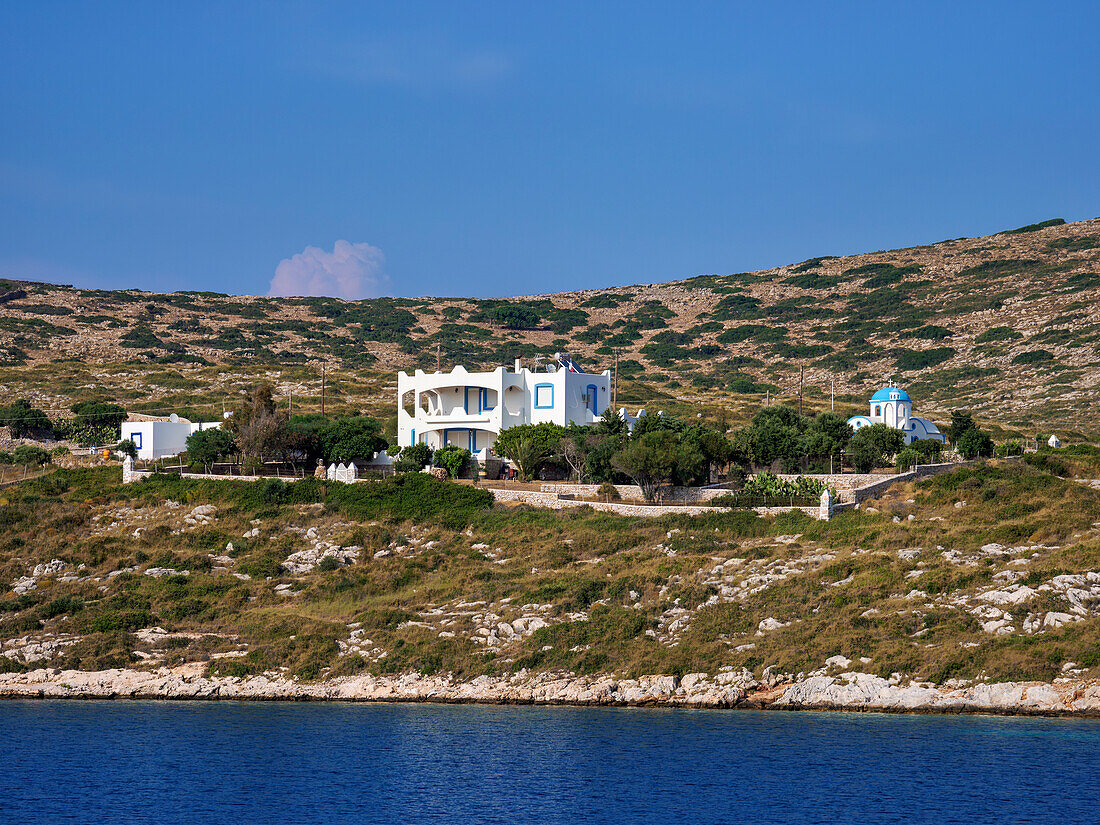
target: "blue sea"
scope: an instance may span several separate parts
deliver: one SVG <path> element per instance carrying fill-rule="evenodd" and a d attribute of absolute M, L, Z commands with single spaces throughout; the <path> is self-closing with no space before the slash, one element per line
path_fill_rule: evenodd
<path fill-rule="evenodd" d="M 0 701 L 0 823 L 325 823 L 899 823 L 1100 823 L 1100 721 L 1086 720 L 654 709 L 614 709 L 306 703 Z"/>

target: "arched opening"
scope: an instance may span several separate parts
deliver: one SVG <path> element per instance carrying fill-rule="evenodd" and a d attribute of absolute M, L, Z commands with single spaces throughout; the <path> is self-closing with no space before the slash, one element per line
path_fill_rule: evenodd
<path fill-rule="evenodd" d="M 505 411 L 511 415 L 518 415 L 522 414 L 524 408 L 525 398 L 524 391 L 518 387 L 513 386 L 508 388 L 504 392 L 504 403 Z"/>

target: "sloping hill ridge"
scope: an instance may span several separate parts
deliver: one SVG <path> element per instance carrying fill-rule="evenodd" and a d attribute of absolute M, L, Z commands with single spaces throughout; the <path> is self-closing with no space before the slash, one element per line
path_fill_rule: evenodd
<path fill-rule="evenodd" d="M 494 300 L 451 298 L 387 298 L 348 302 L 337 299 L 244 297 L 206 292 L 157 293 L 82 289 L 10 279 L 0 284 L 0 388 L 13 397 L 27 397 L 57 412 L 82 398 L 110 396 L 137 410 L 181 409 L 201 416 L 262 375 L 305 410 L 319 405 L 319 364 L 329 365 L 328 401 L 335 407 L 384 413 L 391 407 L 396 370 L 465 364 L 469 368 L 533 360 L 568 350 L 590 369 L 608 369 L 618 356 L 622 404 L 658 404 L 667 409 L 695 408 L 730 421 L 751 413 L 767 393 L 778 399 L 796 398 L 801 368 L 808 407 L 829 406 L 832 390 L 840 410 L 864 409 L 867 393 L 892 378 L 911 390 L 919 413 L 943 419 L 950 409 L 968 408 L 1001 430 L 1029 435 L 1051 428 L 1068 437 L 1095 439 L 1100 432 L 1095 392 L 1100 380 L 1100 218 L 1073 223 L 1050 221 L 994 235 L 858 255 L 819 258 L 758 272 L 693 277 L 669 283 Z"/>

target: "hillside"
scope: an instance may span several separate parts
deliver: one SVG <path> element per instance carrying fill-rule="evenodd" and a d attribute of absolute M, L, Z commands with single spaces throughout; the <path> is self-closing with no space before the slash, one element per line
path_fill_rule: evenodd
<path fill-rule="evenodd" d="M 582 510 L 567 512 L 491 506 L 486 491 L 417 474 L 371 485 L 187 480 L 163 476 L 122 487 L 117 467 L 59 471 L 1 492 L 0 575 L 7 593 L 0 600 L 0 668 L 14 674 L 0 683 L 33 691 L 44 667 L 91 671 L 122 667 L 164 675 L 293 678 L 305 683 L 361 675 L 446 674 L 460 681 L 564 672 L 633 680 L 663 674 L 789 681 L 815 675 L 863 672 L 902 686 L 927 680 L 941 685 L 1100 676 L 1100 491 L 1063 475 L 1100 475 L 1095 447 L 1066 454 L 1042 453 L 1023 462 L 993 462 L 915 483 L 901 483 L 865 506 L 822 523 L 797 512 L 764 519 L 747 510 L 640 520 Z"/>
<path fill-rule="evenodd" d="M 1100 411 L 1093 394 L 1100 377 L 1100 219 L 1068 224 L 1050 222 L 994 235 L 861 255 L 819 258 L 760 272 L 700 276 L 670 283 L 498 300 L 453 298 L 381 299 L 347 302 L 336 299 L 243 297 L 204 292 L 155 293 L 79 289 L 33 282 L 0 282 L 0 390 L 59 412 L 83 398 L 112 398 L 133 410 L 182 411 L 198 418 L 215 414 L 262 374 L 300 409 L 319 408 L 321 362 L 328 364 L 327 402 L 335 409 L 364 409 L 385 416 L 392 410 L 395 370 L 455 365 L 492 366 L 569 350 L 589 369 L 609 368 L 618 353 L 622 404 L 698 411 L 732 423 L 750 415 L 766 393 L 789 400 L 797 395 L 799 368 L 805 368 L 805 395 L 811 408 L 827 406 L 833 389 L 840 411 L 864 409 L 866 395 L 890 377 L 905 385 L 916 400 L 916 412 L 944 420 L 950 409 L 965 407 L 996 428 L 1030 436 L 1047 429 L 1076 440 L 1100 437 Z"/>

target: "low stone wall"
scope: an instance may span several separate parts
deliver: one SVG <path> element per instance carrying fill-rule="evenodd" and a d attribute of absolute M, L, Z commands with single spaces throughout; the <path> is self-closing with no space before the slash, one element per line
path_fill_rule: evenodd
<path fill-rule="evenodd" d="M 961 465 L 953 462 L 929 465 L 921 465 L 908 472 L 889 474 L 882 473 L 844 474 L 777 474 L 780 479 L 791 481 L 804 477 L 823 482 L 837 491 L 837 502 L 843 504 L 855 504 L 876 496 L 894 483 L 931 476 L 950 471 Z"/>
<path fill-rule="evenodd" d="M 877 481 L 854 489 L 850 491 L 851 496 L 851 500 L 858 504 L 870 498 L 875 497 L 892 485 L 898 482 L 910 480 L 916 477 L 915 473 L 910 472 L 885 477 Z"/>
<path fill-rule="evenodd" d="M 667 488 L 662 491 L 662 501 L 691 502 L 705 502 L 730 493 L 729 488 L 723 487 L 679 487 Z M 592 484 L 557 483 L 545 483 L 540 486 L 541 492 L 583 496 L 596 496 L 600 494 L 600 485 Z M 612 485 L 622 499 L 644 501 L 644 496 L 639 485 Z"/>
<path fill-rule="evenodd" d="M 728 511 L 728 508 L 705 505 L 666 505 L 638 504 L 622 502 L 591 502 L 562 497 L 557 493 L 551 492 L 490 489 L 496 501 L 520 503 L 552 509 L 586 506 L 598 511 L 630 516 L 697 515 Z M 814 518 L 823 518 L 820 507 L 764 507 L 752 508 L 762 516 L 788 512 L 794 510 L 801 511 Z"/>
<path fill-rule="evenodd" d="M 552 509 L 587 506 L 597 511 L 636 516 L 687 515 L 697 515 L 709 513 L 721 512 L 725 509 L 704 505 L 694 506 L 690 505 L 672 506 L 618 502 L 591 502 L 562 497 L 559 493 L 553 492 L 489 489 L 496 501 L 522 503 Z"/>
<path fill-rule="evenodd" d="M 877 481 L 852 490 L 852 501 L 857 504 L 878 495 L 894 483 L 928 477 L 952 471 L 962 465 L 953 463 L 930 465 L 921 465 L 908 472 L 884 477 Z"/>
<path fill-rule="evenodd" d="M 220 475 L 212 475 L 193 473 L 172 474 L 187 479 L 229 481 L 242 481 L 249 482 L 263 480 L 270 477 L 247 475 L 234 476 Z M 153 471 L 141 470 L 134 470 L 127 472 L 124 466 L 123 483 L 131 483 L 154 475 Z M 291 481 L 297 479 L 285 479 Z"/>

